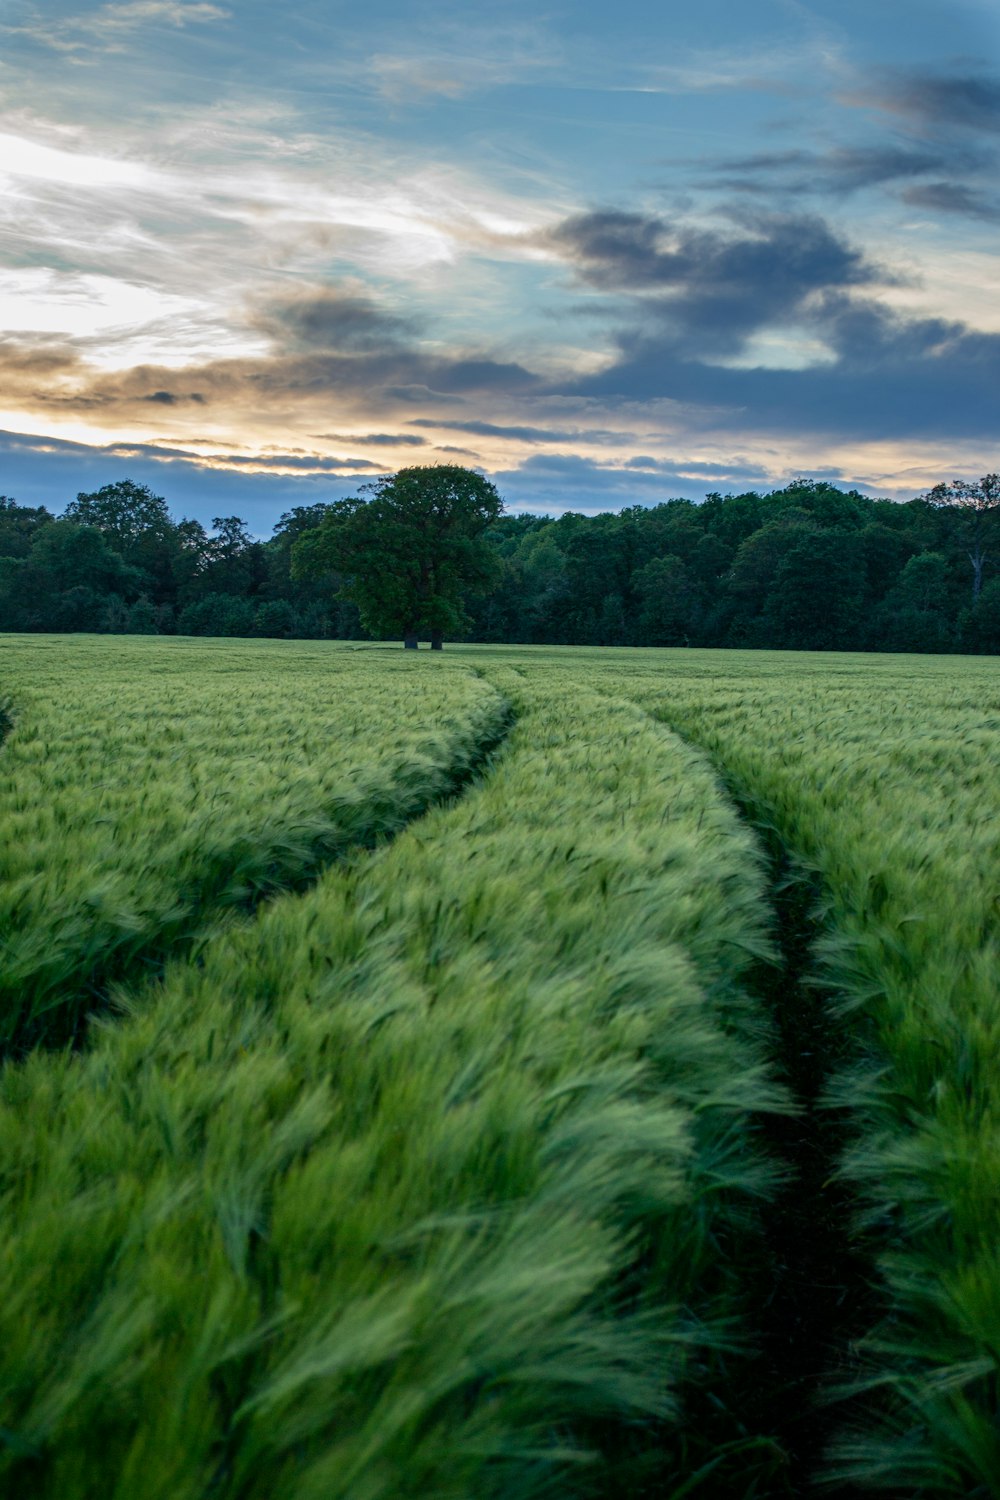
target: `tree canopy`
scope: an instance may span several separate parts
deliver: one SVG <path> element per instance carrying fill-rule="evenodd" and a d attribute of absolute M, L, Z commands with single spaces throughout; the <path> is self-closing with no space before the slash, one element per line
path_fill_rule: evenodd
<path fill-rule="evenodd" d="M 969 559 L 973 569 L 973 602 L 977 601 L 981 592 L 985 567 L 1000 546 L 1000 473 L 990 473 L 974 482 L 955 480 L 948 484 L 939 484 L 930 491 L 928 498 L 931 504 L 957 509 L 963 518 L 962 534 Z"/>
<path fill-rule="evenodd" d="M 341 577 L 340 593 L 357 604 L 363 626 L 378 636 L 401 635 L 407 647 L 415 648 L 420 633 L 429 634 L 433 648 L 440 649 L 445 634 L 454 634 L 468 622 L 462 598 L 467 590 L 485 593 L 500 580 L 495 552 L 482 540 L 485 530 L 502 515 L 503 505 L 495 486 L 479 473 L 456 465 L 410 466 L 363 487 L 371 495 L 331 504 L 319 527 L 304 532 L 292 547 L 292 576 L 308 578 L 332 570 Z"/>
<path fill-rule="evenodd" d="M 475 471 L 444 466 L 401 471 L 368 487 L 352 500 L 295 507 L 281 517 L 268 540 L 254 535 L 240 516 L 217 517 L 210 531 L 197 520 L 172 518 L 162 498 L 127 480 L 79 497 L 61 514 L 0 495 L 0 630 L 110 632 L 359 639 L 402 633 L 417 620 L 417 631 L 497 643 L 993 652 L 1000 650 L 1000 478 L 956 481 L 904 503 L 866 497 L 820 481 L 798 481 L 774 492 L 710 496 L 703 504 L 680 498 L 598 515 L 501 515 L 497 493 Z M 458 494 L 447 476 L 463 478 Z"/>

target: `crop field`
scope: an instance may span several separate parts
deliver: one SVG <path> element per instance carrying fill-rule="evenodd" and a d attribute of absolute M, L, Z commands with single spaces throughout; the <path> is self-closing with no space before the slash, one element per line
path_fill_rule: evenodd
<path fill-rule="evenodd" d="M 0 1492 L 49 1500 L 434 1500 L 810 1494 L 1000 1495 L 997 1389 L 1000 1360 L 1000 665 L 995 660 L 719 652 L 450 647 L 440 655 L 322 643 L 12 636 L 0 639 L 0 825 L 0 1163 Z"/>
<path fill-rule="evenodd" d="M 74 638 L 15 639 L 4 642 L 1 687 L 6 719 L 18 725 L 0 761 L 0 1047 L 35 1039 L 66 1040 L 101 989 L 139 965 L 151 966 L 177 945 L 189 945 L 224 910 L 249 906 L 269 892 L 294 884 L 353 843 L 399 828 L 466 771 L 483 741 L 501 734 L 505 705 L 498 694 L 473 676 L 452 674 L 423 689 L 386 663 L 374 683 L 358 657 L 301 648 L 280 658 L 264 645 L 215 647 L 178 641 L 169 653 L 137 638 L 114 645 Z"/>

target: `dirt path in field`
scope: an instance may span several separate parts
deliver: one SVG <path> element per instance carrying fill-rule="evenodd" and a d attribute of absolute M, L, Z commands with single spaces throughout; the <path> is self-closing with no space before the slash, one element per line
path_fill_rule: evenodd
<path fill-rule="evenodd" d="M 732 1467 L 724 1465 L 697 1493 L 706 1497 L 829 1496 L 852 1500 L 862 1492 L 834 1481 L 828 1458 L 829 1445 L 852 1422 L 851 1404 L 833 1398 L 833 1388 L 858 1376 L 855 1343 L 879 1318 L 872 1268 L 851 1229 L 858 1208 L 837 1170 L 848 1140 L 847 1118 L 827 1105 L 823 1096 L 835 1072 L 850 1062 L 850 1038 L 831 1008 L 831 994 L 812 982 L 814 947 L 822 932 L 819 878 L 805 871 L 717 765 L 725 791 L 762 846 L 768 862 L 768 896 L 779 957 L 776 965 L 759 965 L 749 982 L 773 1022 L 775 1070 L 798 1106 L 795 1116 L 763 1116 L 760 1130 L 770 1152 L 787 1170 L 787 1182 L 764 1211 L 765 1259 L 749 1274 L 748 1303 L 757 1346 L 756 1358 L 733 1367 L 732 1389 L 720 1393 L 739 1432 L 774 1443 L 784 1456 L 780 1465 L 747 1474 L 741 1490 L 738 1453 Z"/>
<path fill-rule="evenodd" d="M 821 1477 L 823 1494 L 854 1495 L 854 1489 L 831 1486 L 825 1458 L 830 1441 L 844 1427 L 845 1409 L 831 1400 L 831 1386 L 855 1375 L 852 1343 L 873 1324 L 874 1314 L 870 1269 L 850 1230 L 857 1206 L 836 1172 L 847 1140 L 845 1118 L 824 1106 L 823 1095 L 833 1072 L 848 1061 L 844 1034 L 831 1014 L 831 995 L 809 982 L 819 925 L 816 914 L 820 891 L 816 882 L 795 866 L 784 848 L 768 848 L 771 867 L 771 900 L 781 966 L 759 972 L 756 985 L 774 1021 L 778 1069 L 800 1108 L 797 1117 L 768 1117 L 763 1128 L 769 1147 L 789 1169 L 789 1180 L 767 1212 L 765 1227 L 770 1263 L 760 1311 L 761 1360 L 753 1375 L 760 1430 L 770 1430 L 788 1455 L 786 1494 L 815 1495 Z"/>

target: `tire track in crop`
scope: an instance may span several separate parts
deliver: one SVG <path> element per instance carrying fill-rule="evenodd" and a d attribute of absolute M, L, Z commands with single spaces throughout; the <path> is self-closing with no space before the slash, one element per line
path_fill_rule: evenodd
<path fill-rule="evenodd" d="M 875 1318 L 874 1271 L 852 1231 L 858 1205 L 837 1173 L 847 1140 L 848 1119 L 825 1105 L 824 1095 L 832 1076 L 848 1061 L 850 1042 L 830 1011 L 833 993 L 811 982 L 814 948 L 823 928 L 819 914 L 822 890 L 818 877 L 803 868 L 748 802 L 727 785 L 731 799 L 758 836 L 768 860 L 769 892 L 780 962 L 753 975 L 756 990 L 773 1018 L 777 1067 L 799 1108 L 798 1115 L 763 1119 L 763 1135 L 774 1154 L 788 1169 L 788 1179 L 764 1218 L 769 1261 L 763 1268 L 759 1321 L 761 1363 L 748 1386 L 744 1420 L 756 1429 L 770 1431 L 787 1454 L 786 1487 L 774 1493 L 857 1495 L 856 1488 L 834 1485 L 827 1467 L 827 1448 L 843 1426 L 844 1408 L 830 1399 L 830 1387 L 857 1373 L 853 1346 Z"/>
<path fill-rule="evenodd" d="M 852 1500 L 863 1492 L 831 1475 L 825 1454 L 846 1420 L 843 1397 L 834 1404 L 830 1390 L 858 1374 L 854 1345 L 872 1327 L 881 1309 L 873 1266 L 853 1233 L 858 1207 L 838 1171 L 848 1140 L 849 1118 L 829 1107 L 824 1097 L 832 1077 L 850 1061 L 850 1039 L 831 1014 L 832 991 L 813 982 L 815 946 L 822 934 L 822 882 L 782 841 L 766 811 L 703 747 L 655 712 L 650 715 L 711 766 L 724 796 L 753 833 L 764 857 L 776 961 L 756 964 L 745 980 L 773 1024 L 773 1059 L 778 1077 L 798 1106 L 794 1114 L 764 1114 L 759 1121 L 762 1140 L 787 1177 L 763 1214 L 764 1259 L 747 1269 L 747 1313 L 755 1343 L 755 1358 L 734 1361 L 725 1391 L 707 1391 L 691 1419 L 718 1431 L 719 1464 L 695 1486 L 698 1496 L 719 1498 L 833 1495 Z"/>
<path fill-rule="evenodd" d="M 89 1002 L 85 1007 L 67 1005 L 65 1018 L 53 1010 L 44 1013 L 40 1023 L 22 1030 L 13 1042 L 0 1046 L 0 1062 L 23 1058 L 38 1047 L 80 1049 L 85 1045 L 90 1018 L 114 1007 L 114 990 L 160 979 L 168 962 L 190 956 L 221 922 L 235 915 L 252 918 L 262 907 L 279 896 L 302 893 L 314 886 L 331 866 L 390 842 L 436 807 L 445 806 L 462 795 L 482 775 L 510 733 L 516 719 L 515 707 L 501 693 L 472 744 L 460 741 L 454 746 L 455 762 L 442 770 L 443 782 L 415 798 L 403 817 L 392 803 L 393 784 L 386 784 L 383 801 L 374 804 L 371 824 L 365 833 L 331 850 L 329 837 L 315 844 L 295 875 L 267 888 L 256 888 L 240 900 L 194 910 L 191 923 L 181 937 L 136 949 L 124 957 L 113 950 L 84 980 Z M 0 744 L 4 733 L 4 718 L 0 716 Z"/>
<path fill-rule="evenodd" d="M 754 833 L 765 857 L 777 963 L 758 966 L 748 979 L 774 1023 L 774 1064 L 799 1109 L 795 1115 L 762 1117 L 762 1137 L 787 1172 L 787 1181 L 763 1216 L 767 1257 L 750 1281 L 749 1300 L 756 1311 L 759 1358 L 736 1374 L 731 1400 L 740 1428 L 775 1442 L 786 1456 L 780 1470 L 762 1487 L 753 1487 L 754 1497 L 826 1494 L 849 1498 L 862 1494 L 854 1486 L 838 1484 L 827 1467 L 827 1450 L 844 1425 L 845 1407 L 831 1398 L 831 1388 L 858 1373 L 854 1345 L 877 1318 L 878 1302 L 873 1266 L 852 1232 L 858 1207 L 838 1171 L 848 1138 L 849 1119 L 826 1105 L 823 1097 L 833 1076 L 850 1061 L 850 1039 L 831 1014 L 832 991 L 813 983 L 815 945 L 822 934 L 822 883 L 781 840 L 765 811 L 708 756 L 732 805 Z M 737 1475 L 729 1474 L 715 1493 L 732 1496 Z"/>

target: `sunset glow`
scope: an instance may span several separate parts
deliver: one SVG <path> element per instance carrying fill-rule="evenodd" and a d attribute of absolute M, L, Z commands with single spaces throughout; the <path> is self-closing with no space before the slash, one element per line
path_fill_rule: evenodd
<path fill-rule="evenodd" d="M 612 14 L 590 3 L 540 12 L 517 0 L 481 17 L 437 1 L 419 10 L 382 0 L 360 9 L 306 3 L 281 16 L 271 6 L 152 0 L 74 7 L 60 1 L 4 7 L 0 173 L 7 209 L 0 247 L 0 407 L 8 494 L 58 510 L 78 491 L 128 475 L 165 493 L 174 511 L 208 517 L 225 501 L 265 532 L 285 507 L 354 492 L 360 480 L 408 463 L 455 461 L 485 468 L 514 509 L 592 511 L 721 489 L 774 487 L 802 473 L 904 499 L 951 475 L 996 469 L 996 408 L 1000 377 L 1000 202 L 994 189 L 1000 124 L 999 28 L 993 6 L 965 3 L 705 3 L 694 10 L 629 0 Z"/>

